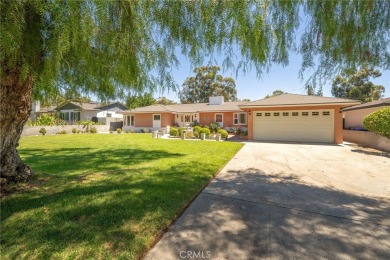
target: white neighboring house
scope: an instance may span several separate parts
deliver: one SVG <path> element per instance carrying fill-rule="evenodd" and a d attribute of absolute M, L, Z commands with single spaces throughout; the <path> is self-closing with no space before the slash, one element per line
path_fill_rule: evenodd
<path fill-rule="evenodd" d="M 108 124 L 111 122 L 122 122 L 123 120 L 123 115 L 116 112 L 119 112 L 127 110 L 126 106 L 119 102 L 114 102 L 107 105 L 100 106 L 95 108 L 101 110 L 97 113 L 96 117 L 98 118 L 98 121 L 104 124 Z"/>
<path fill-rule="evenodd" d="M 123 118 L 122 114 L 118 114 L 117 112 L 126 110 L 128 108 L 119 102 L 113 102 L 106 105 L 101 104 L 96 102 L 85 102 L 67 101 L 56 107 L 52 107 L 48 108 L 39 106 L 39 101 L 34 101 L 33 110 L 32 116 L 33 120 L 38 116 L 45 113 L 52 114 L 56 114 L 63 120 L 68 122 L 68 124 L 76 124 L 80 121 L 91 121 L 100 122 L 103 124 L 108 125 L 112 122 L 122 122 Z"/>

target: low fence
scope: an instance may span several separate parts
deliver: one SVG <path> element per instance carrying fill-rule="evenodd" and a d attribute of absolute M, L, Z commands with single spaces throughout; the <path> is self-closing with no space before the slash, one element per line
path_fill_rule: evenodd
<path fill-rule="evenodd" d="M 376 148 L 387 151 L 390 151 L 390 139 L 376 134 L 368 131 L 347 130 L 343 130 L 343 133 L 344 141 L 350 142 L 362 145 L 364 145 Z"/>
<path fill-rule="evenodd" d="M 22 136 L 26 136 L 39 135 L 41 134 L 39 132 L 42 127 L 46 129 L 46 135 L 55 134 L 59 132 L 64 130 L 68 133 L 72 133 L 72 129 L 74 129 L 74 127 L 77 131 L 81 131 L 85 133 L 86 127 L 82 125 L 65 125 L 63 126 L 25 126 L 22 133 Z M 109 132 L 109 130 L 110 126 L 104 125 L 93 125 L 97 130 L 98 134 L 100 132 Z"/>

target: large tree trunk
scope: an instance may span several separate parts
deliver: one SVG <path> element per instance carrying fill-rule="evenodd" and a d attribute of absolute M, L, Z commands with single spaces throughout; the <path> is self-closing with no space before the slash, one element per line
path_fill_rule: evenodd
<path fill-rule="evenodd" d="M 13 182 L 20 182 L 29 180 L 32 176 L 34 174 L 30 167 L 23 162 L 19 155 L 17 150 L 18 144 L 24 125 L 29 117 L 31 111 L 32 93 L 33 78 L 32 75 L 27 76 L 27 79 L 21 80 L 21 66 L 11 69 L 5 68 L 6 66 L 2 63 L 2 70 L 0 92 L 0 173 L 0 177 Z"/>

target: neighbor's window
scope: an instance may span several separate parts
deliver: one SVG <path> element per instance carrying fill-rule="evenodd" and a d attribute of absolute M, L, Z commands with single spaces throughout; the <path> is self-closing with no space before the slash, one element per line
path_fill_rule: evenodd
<path fill-rule="evenodd" d="M 330 112 L 329 111 L 325 111 L 322 113 L 325 117 L 326 116 L 330 115 Z"/>
<path fill-rule="evenodd" d="M 289 112 L 283 112 L 283 116 L 289 116 Z"/>
<path fill-rule="evenodd" d="M 247 124 L 247 117 L 246 113 L 234 113 L 233 116 L 233 124 L 238 125 L 243 125 Z M 259 114 L 258 112 L 257 114 Z"/>
<path fill-rule="evenodd" d="M 271 116 L 271 113 L 265 113 L 265 116 Z"/>
<path fill-rule="evenodd" d="M 307 112 L 302 112 L 302 116 L 308 116 L 310 114 Z"/>
<path fill-rule="evenodd" d="M 281 114 L 278 112 L 276 112 L 272 114 L 275 116 L 279 116 Z"/>
<path fill-rule="evenodd" d="M 312 112 L 313 117 L 314 116 L 318 116 L 319 114 L 319 112 Z"/>
<path fill-rule="evenodd" d="M 256 113 L 256 116 L 262 116 L 262 113 Z"/>
<path fill-rule="evenodd" d="M 112 116 L 112 114 L 111 113 L 107 113 L 107 118 L 113 117 Z"/>
<path fill-rule="evenodd" d="M 69 113 L 67 112 L 61 112 L 60 114 L 60 118 L 65 121 L 68 121 L 69 119 Z"/>

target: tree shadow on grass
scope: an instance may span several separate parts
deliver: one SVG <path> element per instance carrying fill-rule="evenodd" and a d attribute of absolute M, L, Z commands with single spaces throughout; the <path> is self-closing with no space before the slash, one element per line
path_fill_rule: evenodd
<path fill-rule="evenodd" d="M 47 194 L 35 194 L 29 197 L 19 196 L 10 197 L 2 203 L 2 230 L 1 243 L 6 256 L 12 258 L 20 258 L 27 254 L 37 258 L 70 257 L 79 257 L 83 255 L 89 258 L 120 257 L 130 258 L 139 257 L 156 236 L 167 226 L 174 217 L 197 193 L 210 178 L 210 169 L 206 166 L 202 168 L 197 162 L 187 162 L 164 169 L 158 170 L 153 169 L 154 173 L 140 178 L 134 178 L 132 171 L 126 172 L 114 172 L 111 179 L 101 180 L 83 185 L 69 186 L 64 188 L 60 191 Z M 154 156 L 148 155 L 150 159 L 177 156 L 179 154 L 169 154 L 155 153 Z M 136 171 L 147 172 L 150 168 L 146 167 Z"/>
<path fill-rule="evenodd" d="M 180 257 L 180 252 L 210 252 L 211 259 L 262 259 L 266 258 L 289 259 L 315 258 L 336 259 L 389 259 L 390 255 L 390 203 L 388 199 L 362 196 L 345 192 L 327 187 L 320 187 L 301 182 L 297 176 L 281 173 L 266 173 L 259 169 L 252 168 L 239 171 L 231 171 L 216 178 L 183 214 L 169 231 L 150 253 L 149 257 L 155 259 L 176 259 Z"/>

